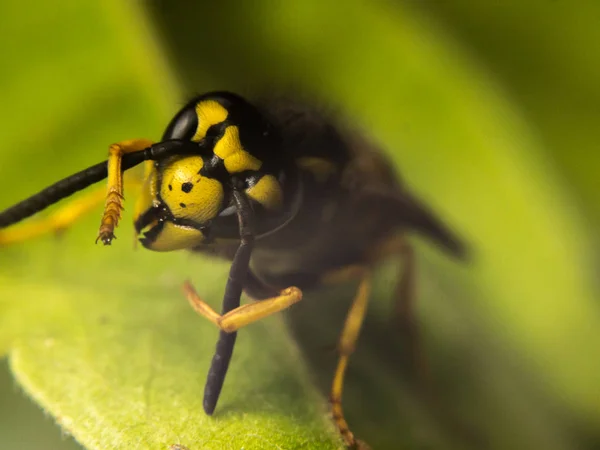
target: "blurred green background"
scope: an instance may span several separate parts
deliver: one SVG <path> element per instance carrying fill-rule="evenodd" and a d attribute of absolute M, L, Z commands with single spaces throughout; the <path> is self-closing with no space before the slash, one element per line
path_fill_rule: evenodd
<path fill-rule="evenodd" d="M 0 208 L 4 208 L 61 177 L 101 160 L 109 143 L 131 137 L 158 138 L 168 119 L 191 94 L 219 88 L 251 93 L 298 91 L 344 114 L 382 144 L 406 182 L 470 242 L 475 256 L 469 265 L 459 265 L 416 238 L 420 266 L 418 314 L 439 399 L 436 405 L 427 404 L 412 391 L 401 361 L 402 344 L 388 315 L 395 265 L 383 269 L 362 338 L 351 366 L 345 399 L 352 428 L 376 448 L 495 448 L 600 449 L 600 214 L 600 58 L 600 3 L 594 1 L 543 0 L 490 2 L 456 1 L 286 2 L 231 2 L 133 1 L 30 3 L 7 0 L 0 5 L 2 125 L 0 129 Z M 21 382 L 53 413 L 57 390 L 43 381 L 60 370 L 27 339 L 70 321 L 42 297 L 59 286 L 97 283 L 109 258 L 88 247 L 96 227 L 96 216 L 63 235 L 59 245 L 51 238 L 0 250 L 0 349 L 8 354 Z M 298 343 L 309 379 L 320 391 L 327 390 L 335 357 L 325 348 L 334 344 L 348 295 L 326 293 L 285 316 L 292 339 Z M 5 363 L 0 370 L 0 447 L 26 449 L 78 448 L 18 388 Z M 145 254 L 131 270 L 137 279 L 111 278 L 113 287 L 146 283 L 144 276 L 169 278 L 162 290 L 176 298 L 179 283 L 188 276 L 200 285 L 203 271 L 180 274 L 179 267 L 189 267 L 189 258 Z M 131 251 L 125 224 L 119 244 L 121 257 Z M 72 430 L 75 426 L 62 416 L 57 419 Z M 189 327 L 206 325 L 192 316 Z M 86 424 L 86 437 L 99 432 Z M 147 448 L 140 441 L 128 448 Z M 63 273 L 74 270 L 71 280 Z"/>

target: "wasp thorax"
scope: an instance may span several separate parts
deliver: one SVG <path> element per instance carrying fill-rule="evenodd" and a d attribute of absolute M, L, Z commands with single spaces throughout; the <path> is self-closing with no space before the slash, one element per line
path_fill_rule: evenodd
<path fill-rule="evenodd" d="M 204 163 L 201 156 L 191 156 L 174 160 L 163 169 L 160 190 L 160 196 L 175 218 L 192 220 L 200 224 L 208 221 L 217 216 L 222 207 L 224 192 L 222 184 L 215 179 L 199 175 Z"/>

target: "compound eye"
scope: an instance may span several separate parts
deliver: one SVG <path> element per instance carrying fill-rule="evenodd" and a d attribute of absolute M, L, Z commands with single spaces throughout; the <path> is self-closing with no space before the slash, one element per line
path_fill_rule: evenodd
<path fill-rule="evenodd" d="M 203 159 L 199 156 L 190 156 L 173 161 L 162 171 L 161 198 L 176 219 L 182 219 L 191 220 L 198 224 L 202 224 L 216 217 L 221 209 L 224 197 L 223 185 L 215 179 L 202 176 L 199 173 L 203 166 Z"/>
<path fill-rule="evenodd" d="M 171 121 L 163 135 L 163 140 L 179 139 L 184 140 L 191 140 L 195 134 L 198 126 L 198 117 L 194 108 L 189 106 L 187 106 L 178 113 Z"/>

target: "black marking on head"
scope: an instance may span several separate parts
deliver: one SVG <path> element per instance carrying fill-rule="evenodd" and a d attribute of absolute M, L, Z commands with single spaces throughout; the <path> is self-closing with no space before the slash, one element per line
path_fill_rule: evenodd
<path fill-rule="evenodd" d="M 169 190 L 172 191 L 172 185 L 169 184 L 168 187 Z"/>
<path fill-rule="evenodd" d="M 159 221 L 156 225 L 149 230 L 145 232 L 139 240 L 145 248 L 151 248 L 152 243 L 154 243 L 162 231 L 165 225 L 165 221 Z"/>
<path fill-rule="evenodd" d="M 186 204 L 185 203 L 181 203 L 179 204 L 182 208 L 186 208 Z"/>
<path fill-rule="evenodd" d="M 143 213 L 138 216 L 135 220 L 134 225 L 136 233 L 139 234 L 143 229 L 154 221 L 159 219 L 160 208 L 155 207 L 151 207 Z"/>
<path fill-rule="evenodd" d="M 217 180 L 223 184 L 228 180 L 230 176 L 229 172 L 225 169 L 224 161 L 216 155 L 213 155 L 210 159 L 206 159 L 203 166 L 199 172 L 200 175 L 209 178 Z"/>
<path fill-rule="evenodd" d="M 193 183 L 189 182 L 186 182 L 182 184 L 181 189 L 183 192 L 188 193 L 192 190 L 194 186 Z"/>

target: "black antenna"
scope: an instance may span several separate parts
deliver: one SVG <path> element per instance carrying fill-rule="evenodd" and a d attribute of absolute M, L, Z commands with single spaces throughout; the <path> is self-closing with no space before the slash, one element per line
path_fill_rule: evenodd
<path fill-rule="evenodd" d="M 85 188 L 106 178 L 108 173 L 107 160 L 99 163 L 59 181 L 36 194 L 7 209 L 0 213 L 0 228 L 5 228 L 35 214 L 65 198 Z M 173 140 L 158 143 L 140 151 L 124 154 L 122 158 L 122 171 L 127 170 L 147 160 L 156 160 L 171 155 L 197 153 L 199 149 L 197 144 L 184 141 Z"/>

